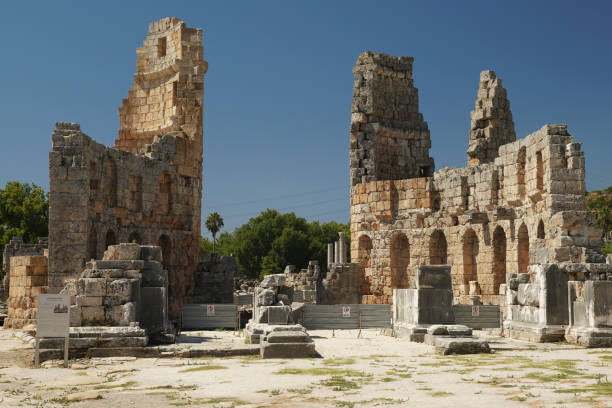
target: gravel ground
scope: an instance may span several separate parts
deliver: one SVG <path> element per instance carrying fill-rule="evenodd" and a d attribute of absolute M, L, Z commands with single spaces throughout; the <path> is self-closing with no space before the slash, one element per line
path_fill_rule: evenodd
<path fill-rule="evenodd" d="M 377 330 L 310 331 L 322 358 L 291 360 L 262 360 L 254 356 L 244 357 L 189 359 L 151 359 L 117 358 L 72 360 L 70 369 L 57 368 L 60 362 L 47 362 L 42 369 L 33 369 L 30 362 L 33 349 L 14 336 L 12 331 L 0 329 L 0 407 L 160 407 L 171 406 L 232 407 L 407 407 L 470 407 L 479 406 L 522 407 L 612 407 L 612 349 L 588 349 L 562 344 L 533 344 L 496 338 L 489 339 L 497 351 L 489 355 L 451 356 L 436 356 L 429 346 L 381 335 Z M 200 336 L 222 345 L 242 342 L 237 334 L 230 332 L 196 332 L 191 334 L 191 345 Z"/>

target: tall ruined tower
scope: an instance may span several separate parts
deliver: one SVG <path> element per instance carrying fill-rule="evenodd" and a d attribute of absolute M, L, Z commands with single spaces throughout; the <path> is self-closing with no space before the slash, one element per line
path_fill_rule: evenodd
<path fill-rule="evenodd" d="M 188 28 L 184 22 L 176 18 L 165 18 L 157 22 L 150 23 L 148 33 L 142 47 L 137 50 L 137 69 L 131 89 L 119 110 L 120 124 L 119 139 L 115 141 L 115 148 L 137 154 L 146 154 L 146 145 L 152 143 L 155 135 L 169 134 L 177 138 L 177 148 L 182 159 L 182 165 L 178 172 L 194 178 L 201 178 L 202 166 L 203 110 L 203 99 L 204 77 L 209 64 L 203 60 L 202 29 Z"/>
<path fill-rule="evenodd" d="M 381 53 L 365 52 L 359 56 L 353 72 L 355 78 L 351 114 L 350 164 L 351 172 L 351 185 L 380 180 L 395 180 L 434 175 L 434 160 L 428 155 L 431 144 L 428 126 L 418 108 L 418 91 L 414 86 L 412 76 L 413 57 L 396 57 Z"/>
<path fill-rule="evenodd" d="M 198 261 L 201 219 L 203 133 L 203 86 L 207 63 L 203 60 L 202 30 L 188 27 L 178 18 L 165 18 L 150 24 L 143 46 L 137 50 L 137 69 L 132 87 L 119 109 L 120 131 L 113 149 L 99 144 L 82 132 L 78 123 L 58 122 L 53 133 L 53 146 L 49 158 L 50 172 L 49 293 L 60 292 L 67 280 L 79 277 L 89 259 L 101 259 L 108 246 L 123 242 L 134 242 L 162 247 L 163 267 L 168 271 L 169 314 L 177 318 L 181 305 L 194 287 L 193 278 Z"/>
<path fill-rule="evenodd" d="M 470 137 L 468 151 L 468 166 L 475 166 L 480 164 L 493 162 L 499 154 L 499 146 L 516 141 L 514 125 L 506 90 L 502 86 L 502 80 L 496 77 L 494 70 L 481 71 L 478 93 L 475 105 L 475 110 L 471 112 L 471 120 Z"/>

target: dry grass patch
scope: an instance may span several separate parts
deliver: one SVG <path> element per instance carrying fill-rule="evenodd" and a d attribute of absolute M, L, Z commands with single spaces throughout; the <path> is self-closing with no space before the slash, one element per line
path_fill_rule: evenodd
<path fill-rule="evenodd" d="M 200 366 L 194 367 L 178 371 L 180 372 L 178 373 L 184 373 L 202 371 L 217 370 L 226 369 L 229 367 L 217 365 L 202 365 Z"/>

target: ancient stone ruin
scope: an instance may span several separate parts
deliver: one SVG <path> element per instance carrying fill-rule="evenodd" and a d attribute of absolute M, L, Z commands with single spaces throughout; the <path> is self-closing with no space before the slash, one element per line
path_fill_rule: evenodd
<path fill-rule="evenodd" d="M 547 125 L 522 139 L 516 140 L 510 105 L 501 80 L 491 71 L 482 71 L 469 137 L 468 167 L 434 170 L 429 151 L 431 144 L 427 124 L 418 110 L 418 95 L 412 81 L 412 57 L 395 57 L 379 53 L 366 52 L 360 55 L 353 71 L 355 77 L 350 132 L 351 204 L 351 259 L 360 265 L 362 303 L 392 303 L 393 289 L 414 288 L 413 268 L 418 265 L 450 265 L 454 302 L 467 303 L 476 295 L 483 303 L 507 305 L 506 327 L 511 335 L 536 340 L 561 338 L 568 323 L 567 281 L 604 280 L 612 275 L 612 268 L 599 251 L 603 244 L 601 231 L 596 225 L 595 214 L 585 209 L 585 160 L 580 143 L 576 143 L 565 125 Z"/>
<path fill-rule="evenodd" d="M 110 245 L 125 242 L 161 246 L 163 255 L 163 265 L 169 272 L 169 310 L 171 316 L 177 317 L 183 300 L 193 285 L 193 273 L 198 263 L 202 181 L 203 101 L 204 76 L 208 65 L 203 59 L 202 30 L 187 27 L 185 23 L 175 18 L 165 18 L 149 25 L 149 31 L 142 47 L 138 49 L 137 69 L 132 87 L 119 109 L 120 131 L 113 149 L 96 142 L 82 132 L 78 124 L 59 122 L 53 134 L 53 146 L 49 158 L 50 174 L 49 293 L 58 293 L 69 279 L 78 278 L 89 259 L 99 259 Z"/>

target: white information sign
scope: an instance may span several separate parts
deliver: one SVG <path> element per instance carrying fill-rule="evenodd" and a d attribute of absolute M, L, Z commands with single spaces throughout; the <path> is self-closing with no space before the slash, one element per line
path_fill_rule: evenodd
<path fill-rule="evenodd" d="M 37 320 L 37 328 L 36 337 L 69 337 L 70 313 L 70 295 L 52 294 L 40 294 L 38 297 Z"/>
<path fill-rule="evenodd" d="M 350 317 L 350 306 L 343 306 L 342 312 L 342 316 L 345 317 Z"/>
<path fill-rule="evenodd" d="M 479 317 L 479 306 L 472 306 L 472 317 Z"/>
<path fill-rule="evenodd" d="M 215 316 L 215 305 L 207 305 L 207 316 Z"/>

